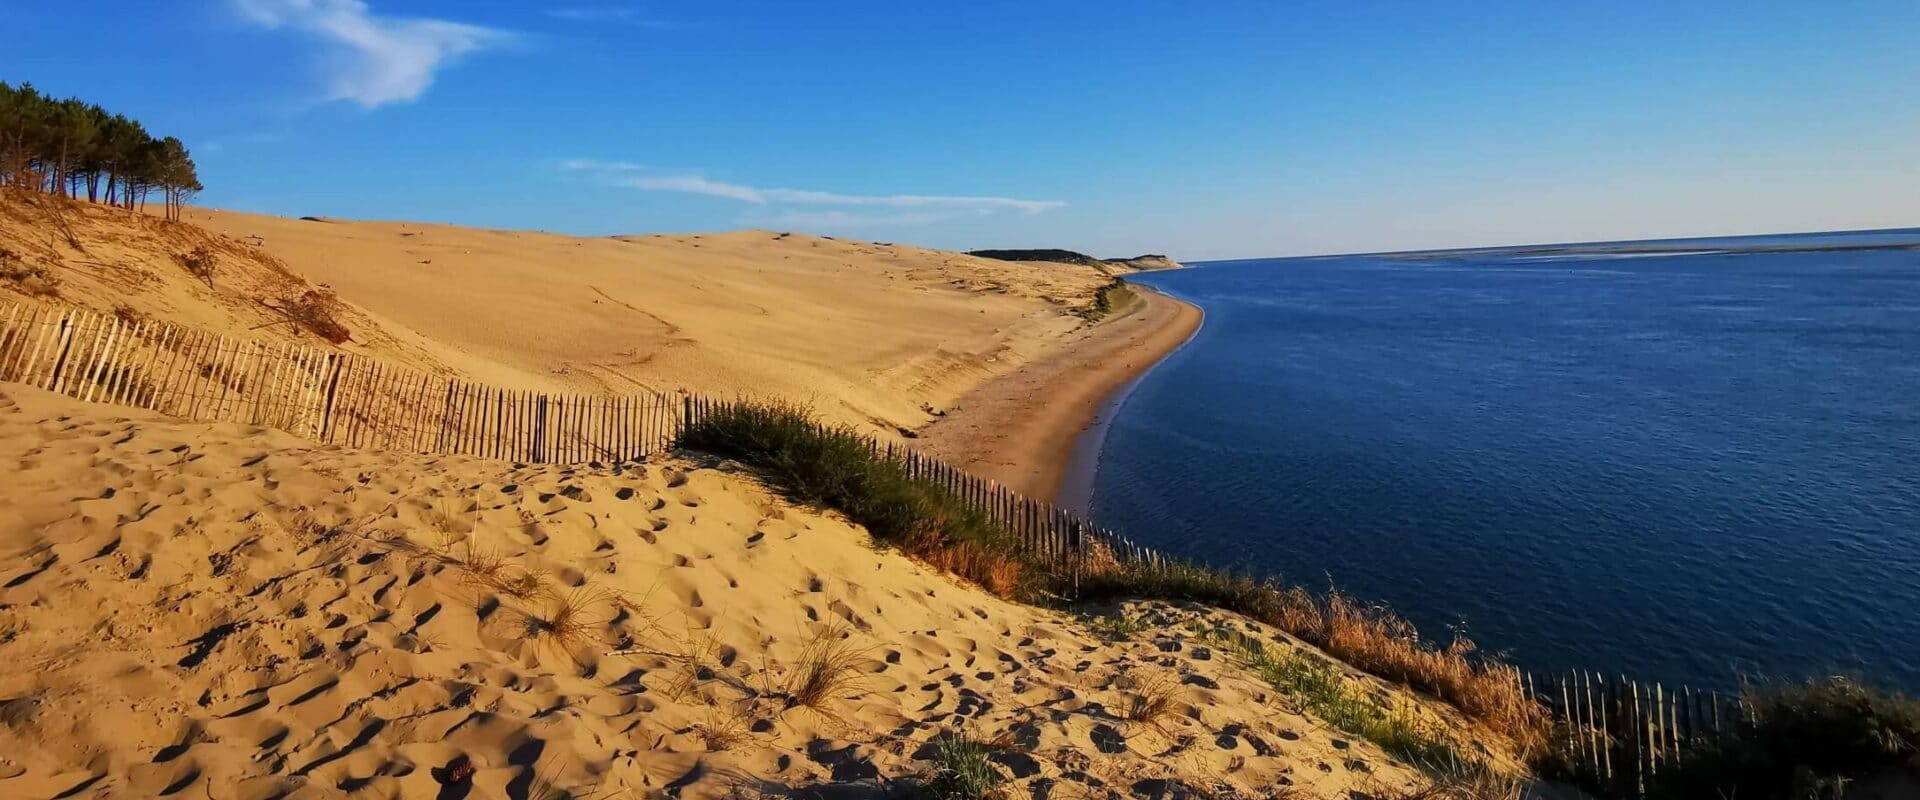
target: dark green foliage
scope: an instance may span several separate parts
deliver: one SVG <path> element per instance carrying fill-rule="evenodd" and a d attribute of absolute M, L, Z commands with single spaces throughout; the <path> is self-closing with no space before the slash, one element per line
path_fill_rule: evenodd
<path fill-rule="evenodd" d="M 168 218 L 177 218 L 181 204 L 202 187 L 185 145 L 175 137 L 154 138 L 138 122 L 72 98 L 58 100 L 42 94 L 26 83 L 17 88 L 0 82 L 0 184 L 66 196 L 110 203 L 131 209 L 144 203 L 150 192 L 158 189 L 165 199 Z"/>
<path fill-rule="evenodd" d="M 1920 778 L 1920 700 L 1876 690 L 1844 678 L 1831 678 L 1798 685 L 1755 691 L 1749 699 L 1753 709 L 1752 721 L 1738 720 L 1729 736 L 1691 749 L 1678 763 L 1663 769 L 1649 786 L 1649 798 L 1737 797 L 1743 800 L 1805 800 L 1841 797 L 1847 783 L 1895 770 L 1906 770 L 1911 778 Z"/>
<path fill-rule="evenodd" d="M 773 400 L 744 400 L 710 405 L 680 436 L 677 445 L 733 458 L 749 466 L 790 498 L 815 506 L 836 509 L 867 529 L 876 539 L 901 548 L 1002 594 L 1021 595 L 1029 588 L 1014 541 L 982 511 L 931 480 L 911 478 L 904 468 L 876 450 L 872 440 L 847 427 L 819 424 L 805 407 Z"/>
<path fill-rule="evenodd" d="M 1004 778 L 990 758 L 990 748 L 985 744 L 959 735 L 947 735 L 934 741 L 933 771 L 925 786 L 925 793 L 929 800 L 981 800 L 995 795 Z"/>
<path fill-rule="evenodd" d="M 1061 249 L 986 249 L 980 250 L 968 251 L 967 255 L 1006 261 L 1033 262 L 1054 262 L 1099 267 L 1106 266 L 1104 261 L 1082 253 Z"/>
<path fill-rule="evenodd" d="M 1097 291 L 1094 302 L 1083 315 L 1090 320 L 1098 320 L 1137 301 L 1137 297 L 1124 280 L 1114 279 Z"/>

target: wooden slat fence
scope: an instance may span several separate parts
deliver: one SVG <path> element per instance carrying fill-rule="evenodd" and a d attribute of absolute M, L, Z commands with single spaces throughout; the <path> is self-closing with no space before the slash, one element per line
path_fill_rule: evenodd
<path fill-rule="evenodd" d="M 0 305 L 0 381 L 16 382 L 87 401 L 138 407 L 192 420 L 241 422 L 271 427 L 328 444 L 438 454 L 463 454 L 532 463 L 578 463 L 636 458 L 669 450 L 684 427 L 727 407 L 731 401 L 686 393 L 604 396 L 507 390 L 389 364 L 332 348 L 231 338 L 143 319 L 22 303 Z M 1565 675 L 1519 675 L 1533 696 L 1551 712 L 1567 751 L 1597 786 L 1624 796 L 1637 795 L 1660 768 L 1691 746 L 1721 735 L 1748 712 L 1739 698 L 1579 671 Z M 1178 571 L 1186 565 L 1048 502 L 1032 499 L 897 443 L 872 439 L 869 445 L 916 477 L 934 482 L 981 510 L 1045 565 L 1075 578 L 1094 560 Z"/>
<path fill-rule="evenodd" d="M 143 408 L 191 420 L 238 422 L 272 427 L 327 444 L 427 453 L 464 454 L 525 462 L 572 463 L 637 457 L 667 450 L 685 420 L 683 399 L 672 395 L 597 396 L 508 390 L 402 367 L 336 349 L 291 342 L 233 338 L 144 319 L 128 319 L 77 308 L 58 308 L 24 304 L 0 304 L 0 378 L 83 400 Z"/>
<path fill-rule="evenodd" d="M 1589 785 L 1618 797 L 1642 796 L 1648 784 L 1661 770 L 1696 746 L 1717 742 L 1737 730 L 1737 725 L 1751 720 L 1751 707 L 1742 696 L 1635 681 L 1623 676 L 1580 671 L 1551 675 L 1530 674 L 1524 678 L 1534 697 L 1552 713 L 1562 748 Z"/>

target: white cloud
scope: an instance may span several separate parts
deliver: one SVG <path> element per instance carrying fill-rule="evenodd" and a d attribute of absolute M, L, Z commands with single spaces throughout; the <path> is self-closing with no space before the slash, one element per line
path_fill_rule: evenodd
<path fill-rule="evenodd" d="M 646 16 L 635 8 L 615 6 L 577 6 L 549 9 L 545 12 L 549 17 L 570 22 L 591 23 L 612 23 L 652 29 L 670 29 L 678 27 L 675 23 Z"/>
<path fill-rule="evenodd" d="M 781 188 L 760 188 L 684 175 L 648 175 L 645 167 L 630 163 L 576 159 L 563 162 L 563 169 L 595 173 L 602 180 L 610 184 L 651 191 L 681 192 L 734 200 L 760 205 L 871 207 L 914 209 L 970 210 L 986 213 L 997 211 L 1015 211 L 1031 215 L 1066 206 L 1066 202 L 989 196 L 897 195 L 856 195 L 822 191 Z"/>
<path fill-rule="evenodd" d="M 437 72 L 463 55 L 502 44 L 513 38 L 511 33 L 469 24 L 436 19 L 387 17 L 376 15 L 362 0 L 232 0 L 242 16 L 267 29 L 291 29 L 319 39 L 337 48 L 328 99 L 351 101 L 366 108 L 418 99 L 432 83 Z"/>

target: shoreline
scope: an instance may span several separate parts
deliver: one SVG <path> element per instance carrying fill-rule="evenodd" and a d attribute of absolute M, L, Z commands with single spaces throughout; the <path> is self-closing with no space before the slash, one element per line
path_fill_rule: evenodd
<path fill-rule="evenodd" d="M 916 446 L 956 467 L 1000 483 L 1021 494 L 1059 504 L 1071 479 L 1084 474 L 1090 485 L 1085 439 L 1103 431 L 1113 409 L 1139 379 L 1194 336 L 1204 317 L 1200 308 L 1139 284 L 1127 284 L 1143 301 L 1131 310 L 1088 326 L 1073 340 L 1045 356 L 991 380 L 963 395 L 945 415 L 919 430 Z"/>

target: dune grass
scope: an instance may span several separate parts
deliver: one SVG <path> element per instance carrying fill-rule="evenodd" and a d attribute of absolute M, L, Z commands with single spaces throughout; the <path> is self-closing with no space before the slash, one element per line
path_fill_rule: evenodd
<path fill-rule="evenodd" d="M 859 689 L 866 675 L 860 667 L 867 658 L 866 652 L 854 646 L 843 628 L 829 627 L 823 629 L 804 646 L 798 657 L 798 668 L 790 677 L 786 690 L 789 704 L 819 710 L 824 709 L 831 701 L 851 698 Z"/>
<path fill-rule="evenodd" d="M 1423 639 L 1412 625 L 1383 607 L 1365 605 L 1336 592 L 1319 597 L 1301 588 L 1186 564 L 1130 565 L 1114 562 L 1086 571 L 1079 587 L 1083 599 L 1139 598 L 1189 601 L 1237 612 L 1299 638 L 1363 672 L 1425 692 L 1455 706 L 1466 717 L 1507 738 L 1517 753 L 1525 758 L 1545 750 L 1551 725 L 1546 710 L 1526 694 L 1513 668 L 1479 655 L 1470 641 L 1459 637 L 1443 648 Z"/>
<path fill-rule="evenodd" d="M 951 734 L 939 738 L 934 743 L 932 772 L 925 784 L 925 796 L 930 800 L 980 800 L 997 796 L 1005 779 L 990 758 L 992 748 L 987 744 L 961 735 Z"/>
<path fill-rule="evenodd" d="M 1219 630 L 1199 630 L 1200 636 L 1242 657 L 1261 677 L 1281 693 L 1296 700 L 1302 709 L 1338 729 L 1372 742 L 1388 753 L 1408 763 L 1436 769 L 1456 769 L 1466 761 L 1444 729 L 1417 716 L 1409 708 L 1384 706 L 1347 678 L 1336 664 L 1295 650 L 1271 647 L 1251 637 Z"/>
<path fill-rule="evenodd" d="M 820 424 L 805 406 L 769 400 L 745 400 L 715 406 L 680 433 L 677 445 L 737 459 L 790 498 L 809 505 L 837 510 L 867 529 L 875 539 L 974 582 L 1000 596 L 1031 598 L 1038 585 L 1008 533 L 992 523 L 985 513 L 932 481 L 913 478 L 899 465 L 874 452 L 871 440 L 848 427 Z"/>
<path fill-rule="evenodd" d="M 1910 777 L 1920 775 L 1920 699 L 1876 690 L 1846 678 L 1829 678 L 1797 684 L 1750 689 L 1746 701 L 1752 709 L 1751 719 L 1736 719 L 1727 735 L 1697 744 L 1676 761 L 1663 767 L 1649 783 L 1647 797 L 1658 800 L 1705 797 L 1736 797 L 1742 800 L 1799 800 L 1843 797 L 1850 783 L 1901 770 Z"/>

